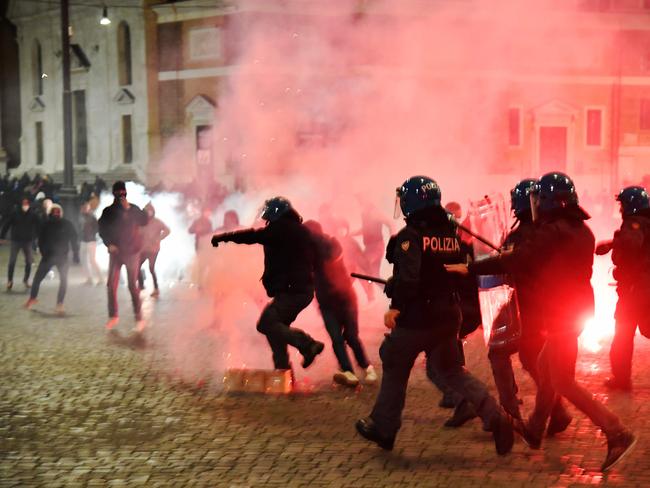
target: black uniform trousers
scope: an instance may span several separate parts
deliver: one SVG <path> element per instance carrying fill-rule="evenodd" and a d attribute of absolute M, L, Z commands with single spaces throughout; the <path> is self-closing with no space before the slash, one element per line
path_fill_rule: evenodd
<path fill-rule="evenodd" d="M 578 384 L 575 380 L 575 368 L 578 350 L 578 333 L 567 332 L 548 336 L 538 358 L 539 383 L 534 411 L 529 420 L 529 428 L 537 434 L 543 433 L 558 396 L 563 396 L 588 417 L 609 437 L 620 432 L 623 428 L 617 416 L 610 411 L 589 392 Z M 570 330 L 570 325 L 564 329 Z"/>
<path fill-rule="evenodd" d="M 610 351 L 610 358 L 612 373 L 617 380 L 623 383 L 631 381 L 632 360 L 634 345 L 634 338 L 639 325 L 648 323 L 650 319 L 650 311 L 647 298 L 650 294 L 646 289 L 635 290 L 630 287 L 618 287 L 618 300 L 615 315 L 616 322 L 615 332 Z"/>
<path fill-rule="evenodd" d="M 59 273 L 59 277 L 60 281 L 57 296 L 57 304 L 62 304 L 64 300 L 67 289 L 67 282 L 69 267 L 69 262 L 66 256 L 56 256 L 47 258 L 43 257 L 40 262 L 35 273 L 34 278 L 30 292 L 30 298 L 35 299 L 37 298 L 40 288 L 41 283 L 53 266 L 56 267 Z"/>
<path fill-rule="evenodd" d="M 383 365 L 383 373 L 381 387 L 374 407 L 370 416 L 375 423 L 380 434 L 386 437 L 394 437 L 401 426 L 401 414 L 404 406 L 408 381 L 413 364 L 420 353 L 425 351 L 427 372 L 429 377 L 437 373 L 445 384 L 457 392 L 472 404 L 485 424 L 489 426 L 500 413 L 500 408 L 495 400 L 488 392 L 487 386 L 464 369 L 457 342 L 457 327 L 452 326 L 442 327 L 438 324 L 439 329 L 410 329 L 397 327 L 387 334 L 380 348 L 380 355 Z"/>
<path fill-rule="evenodd" d="M 540 379 L 537 366 L 538 357 L 545 343 L 544 337 L 537 333 L 524 333 L 519 340 L 516 350 L 505 348 L 490 348 L 488 354 L 501 405 L 513 417 L 522 419 L 517 395 L 518 389 L 514 373 L 511 356 L 518 350 L 519 359 L 524 370 L 528 372 L 538 388 L 540 387 Z M 551 419 L 556 418 L 563 418 L 569 415 L 564 406 L 561 397 L 558 395 L 550 415 Z"/>
<path fill-rule="evenodd" d="M 358 364 L 361 368 L 366 369 L 370 364 L 363 346 L 359 338 L 358 315 L 358 307 L 355 295 L 350 296 L 341 296 L 339 301 L 329 300 L 324 303 L 320 303 L 320 310 L 328 333 L 332 341 L 332 347 L 340 367 L 342 371 L 354 371 L 346 348 L 346 344 L 351 348 Z"/>
<path fill-rule="evenodd" d="M 267 305 L 261 315 L 257 325 L 257 330 L 266 336 L 272 351 L 275 369 L 291 369 L 287 346 L 291 345 L 303 353 L 313 344 L 314 339 L 300 329 L 289 327 L 295 321 L 299 313 L 307 307 L 313 298 L 313 291 L 299 293 L 278 293 Z"/>

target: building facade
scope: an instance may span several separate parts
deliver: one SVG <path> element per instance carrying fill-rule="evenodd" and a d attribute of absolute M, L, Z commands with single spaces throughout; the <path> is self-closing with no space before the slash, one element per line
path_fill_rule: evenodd
<path fill-rule="evenodd" d="M 213 132 L 219 121 L 219 101 L 228 88 L 229 77 L 237 67 L 236 42 L 228 28 L 234 16 L 283 14 L 282 2 L 248 2 L 243 9 L 236 0 L 134 1 L 129 9 L 119 0 L 106 2 L 112 24 L 100 26 L 101 7 L 71 6 L 74 143 L 75 169 L 104 174 L 127 171 L 146 182 L 201 180 L 208 176 L 233 187 L 237 162 L 220 153 Z M 637 182 L 650 172 L 650 0 L 562 0 L 548 16 L 558 21 L 558 36 L 567 35 L 585 56 L 534 65 L 523 55 L 518 65 L 473 65 L 471 72 L 454 72 L 448 76 L 474 80 L 478 88 L 487 81 L 500 92 L 498 116 L 492 121 L 493 153 L 484 155 L 495 186 L 511 185 L 513 176 L 537 176 L 548 170 L 564 170 L 595 187 L 612 191 L 623 182 Z M 63 152 L 62 139 L 60 33 L 58 10 L 40 3 L 12 1 L 7 15 L 16 27 L 20 56 L 20 98 L 22 135 L 20 139 L 20 172 L 27 170 L 54 173 L 62 171 Z M 359 16 L 387 15 L 381 9 L 382 2 L 359 1 Z M 439 21 L 472 8 L 473 0 L 448 0 L 451 6 Z M 427 1 L 404 1 L 405 15 L 415 15 L 426 6 Z M 476 17 L 478 23 L 499 23 L 499 13 L 496 9 Z M 318 15 L 318 10 L 306 8 L 305 15 Z"/>
<path fill-rule="evenodd" d="M 146 40 L 146 2 L 132 2 L 133 7 L 113 7 L 125 2 L 109 2 L 107 4 L 111 21 L 110 25 L 100 25 L 102 8 L 74 5 L 70 6 L 72 115 L 73 135 L 73 157 L 75 173 L 103 174 L 123 172 L 143 179 L 149 157 L 149 127 Z M 19 50 L 20 97 L 21 105 L 21 162 L 16 172 L 28 171 L 55 174 L 63 172 L 63 132 L 60 10 L 58 6 L 32 2 L 12 1 L 9 6 L 8 17 L 16 27 Z"/>

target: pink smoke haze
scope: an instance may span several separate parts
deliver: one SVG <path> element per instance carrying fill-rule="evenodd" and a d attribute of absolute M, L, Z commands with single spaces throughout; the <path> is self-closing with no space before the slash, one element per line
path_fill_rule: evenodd
<path fill-rule="evenodd" d="M 523 100 L 538 99 L 538 105 L 553 99 L 571 99 L 565 84 L 524 83 L 536 76 L 597 72 L 604 60 L 613 59 L 613 30 L 605 30 L 563 1 L 480 0 L 470 1 L 426 1 L 392 0 L 366 2 L 368 14 L 358 13 L 361 2 L 348 0 L 289 0 L 281 2 L 240 1 L 240 14 L 230 16 L 226 34 L 236 55 L 234 71 L 220 91 L 214 136 L 220 162 L 231 161 L 243 177 L 248 192 L 232 195 L 216 213 L 218 226 L 226 209 L 238 210 L 242 227 L 252 225 L 263 200 L 277 194 L 287 196 L 306 219 L 317 218 L 320 205 L 329 204 L 336 215 L 349 220 L 352 231 L 360 226 L 359 196 L 375 205 L 384 216 L 392 215 L 395 188 L 410 175 L 423 174 L 436 178 L 442 189 L 443 201 L 457 200 L 466 212 L 468 200 L 478 200 L 483 194 L 506 193 L 520 178 L 529 177 L 527 160 L 514 168 L 505 164 L 508 107 Z M 266 299 L 259 279 L 262 273 L 261 247 L 227 245 L 203 249 L 201 270 L 209 269 L 210 279 L 201 293 L 210 304 L 187 309 L 188 322 L 170 342 L 177 357 L 190 362 L 189 338 L 212 337 L 217 347 L 210 360 L 217 376 L 228 366 L 271 367 L 271 353 L 263 337 L 255 331 L 256 320 Z M 356 285 L 362 306 L 361 339 L 381 337 L 381 314 L 387 303 L 382 296 L 371 306 Z M 164 151 L 161 167 L 191 167 L 189 146 L 179 138 Z M 295 324 L 322 340 L 326 339 L 322 322 L 313 306 Z M 320 361 L 329 375 L 335 368 L 327 339 L 328 348 Z M 598 287 L 605 286 L 607 265 L 598 264 Z M 576 178 L 579 194 L 593 182 Z M 385 262 L 381 274 L 390 272 Z"/>

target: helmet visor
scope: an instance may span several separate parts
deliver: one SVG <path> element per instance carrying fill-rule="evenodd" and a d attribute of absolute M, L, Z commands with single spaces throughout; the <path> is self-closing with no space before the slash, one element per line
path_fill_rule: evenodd
<path fill-rule="evenodd" d="M 405 216 L 402 211 L 401 206 L 400 189 L 399 191 L 399 187 L 396 192 L 394 208 L 393 217 L 395 219 L 405 218 Z"/>
<path fill-rule="evenodd" d="M 529 194 L 531 210 L 532 218 L 533 222 L 537 221 L 539 217 L 539 206 L 540 200 L 538 192 L 531 190 L 530 194 Z"/>

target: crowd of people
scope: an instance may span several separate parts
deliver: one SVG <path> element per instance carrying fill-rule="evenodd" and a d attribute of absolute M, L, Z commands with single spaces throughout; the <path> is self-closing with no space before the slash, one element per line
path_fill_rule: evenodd
<path fill-rule="evenodd" d="M 623 189 L 617 198 L 624 223 L 611 240 L 595 246 L 595 237 L 586 222 L 590 217 L 580 205 L 573 180 L 563 173 L 549 173 L 536 180 L 530 179 L 517 182 L 511 193 L 511 208 L 517 221 L 494 256 L 474 261 L 458 232 L 464 228 L 454 218 L 455 205 L 442 206 L 440 187 L 430 177 L 410 177 L 397 191 L 406 225 L 388 243 L 385 256 L 394 270 L 384 289 L 391 302 L 383 321 L 389 331 L 379 351 L 384 374 L 372 413 L 356 422 L 357 433 L 386 450 L 392 450 L 399 430 L 410 372 L 419 353 L 425 352 L 427 377 L 445 393 L 452 392 L 454 416 L 444 425 L 457 428 L 478 415 L 485 430 L 492 433 L 498 455 L 510 453 L 517 433 L 531 449 L 540 449 L 544 437 L 564 432 L 573 420 L 563 404 L 566 399 L 595 423 L 607 437 L 607 456 L 600 469 L 607 472 L 633 448 L 637 439 L 621 420 L 575 380 L 579 336 L 595 305 L 591 279 L 594 255 L 612 251 L 619 296 L 616 333 L 611 354 L 613 377 L 605 381 L 608 388 L 629 391 L 633 336 L 637 326 L 650 335 L 643 311 L 650 296 L 650 252 L 650 199 L 644 187 L 633 186 Z M 210 241 L 216 248 L 224 243 L 261 244 L 265 253 L 263 284 L 270 299 L 260 318 L 256 329 L 267 337 L 276 369 L 291 369 L 286 348 L 290 345 L 302 353 L 304 369 L 324 350 L 325 346 L 291 324 L 316 296 L 342 370 L 354 374 L 340 332 L 353 351 L 361 369 L 368 366 L 367 357 L 355 334 L 355 308 L 342 261 L 342 245 L 323 229 L 339 235 L 346 224 L 333 219 L 327 208 L 321 210 L 322 222 L 304 222 L 288 200 L 278 196 L 264 203 L 265 227 L 218 233 Z M 521 313 L 515 315 L 516 324 L 500 323 L 493 331 L 514 326 L 521 332 L 503 348 L 491 341 L 489 357 L 500 400 L 491 396 L 486 385 L 466 370 L 460 335 L 476 330 L 477 280 L 480 275 L 508 279 L 518 295 Z M 510 357 L 518 352 L 524 367 L 536 383 L 537 393 L 533 411 L 527 420 L 521 411 L 516 380 Z M 464 324 L 463 313 L 469 310 L 470 324 Z M 350 375 L 349 385 L 359 381 Z M 376 229 L 385 224 L 377 220 Z"/>
<path fill-rule="evenodd" d="M 425 352 L 427 377 L 445 394 L 441 406 L 454 408 L 454 414 L 444 425 L 457 428 L 477 416 L 493 437 L 498 455 L 510 453 L 518 433 L 531 449 L 540 449 L 544 438 L 565 431 L 572 421 L 563 400 L 569 401 L 603 431 L 609 444 L 602 471 L 608 471 L 626 455 L 636 443 L 635 435 L 575 379 L 579 334 L 595 307 L 591 278 L 594 255 L 612 253 L 619 299 L 616 311 L 616 331 L 610 354 L 613 376 L 604 382 L 608 388 L 630 392 L 633 343 L 637 326 L 645 336 L 650 336 L 645 310 L 650 298 L 650 200 L 644 186 L 626 186 L 616 198 L 623 221 L 611 240 L 596 244 L 594 235 L 586 222 L 590 217 L 579 202 L 576 186 L 566 174 L 553 172 L 536 179 L 520 180 L 511 191 L 511 208 L 516 222 L 492 257 L 475 260 L 470 241 L 462 232 L 473 234 L 456 220 L 462 215 L 458 203 L 441 204 L 441 191 L 435 180 L 421 175 L 407 179 L 397 191 L 405 226 L 384 243 L 384 230 L 393 233 L 392 223 L 370 204 L 362 201 L 361 228 L 354 232 L 325 205 L 320 208 L 318 220 L 305 221 L 287 198 L 275 197 L 266 201 L 262 213 L 263 227 L 241 229 L 236 211 L 226 212 L 223 226 L 214 231 L 209 206 L 187 229 L 195 238 L 197 252 L 229 243 L 263 246 L 264 254 L 263 286 L 269 299 L 258 320 L 257 331 L 267 337 L 274 369 L 293 370 L 287 346 L 295 348 L 302 356 L 302 368 L 308 368 L 324 350 L 325 345 L 292 324 L 315 297 L 339 367 L 332 379 L 351 388 L 361 383 L 347 351 L 349 346 L 367 384 L 379 380 L 359 335 L 357 298 L 346 263 L 350 263 L 372 276 L 378 276 L 383 258 L 394 268 L 384 290 L 391 302 L 383 320 L 388 332 L 379 351 L 383 374 L 372 413 L 356 422 L 357 433 L 386 450 L 392 450 L 399 430 L 411 368 L 420 353 Z M 12 231 L 7 287 L 11 291 L 17 256 L 22 252 L 25 258 L 24 286 L 31 289 L 27 309 L 36 302 L 41 281 L 54 266 L 60 275 L 56 312 L 63 313 L 70 253 L 76 264 L 83 260 L 88 283 L 107 283 L 109 332 L 119 321 L 117 290 L 121 269 L 125 267 L 138 334 L 147 327 L 141 313 L 142 266 L 147 260 L 154 284 L 153 297 L 159 294 L 155 265 L 161 242 L 171 231 L 158 217 L 151 203 L 142 210 L 128 201 L 125 182 L 119 181 L 112 186 L 113 203 L 104 209 L 98 221 L 94 215 L 99 200 L 94 190 L 86 191 L 81 211 L 80 236 L 59 205 L 44 197 L 36 208 L 30 195 L 47 187 L 42 177 L 37 184 L 24 185 L 16 209 L 5 215 L 0 238 Z M 461 338 L 480 327 L 478 278 L 487 276 L 507 281 L 513 287 L 518 305 L 517 317 L 502 313 L 503 327 L 516 327 L 519 333 L 506 346 L 489 343 L 488 355 L 498 393 L 498 400 L 490 394 L 486 385 L 466 370 Z M 517 353 L 524 368 L 533 379 L 537 390 L 534 408 L 528 419 L 522 414 L 511 356 Z M 108 247 L 109 265 L 106 279 L 94 260 L 98 238 Z M 37 247 L 42 257 L 30 286 L 32 251 Z M 354 237 L 362 236 L 363 249 Z"/>

